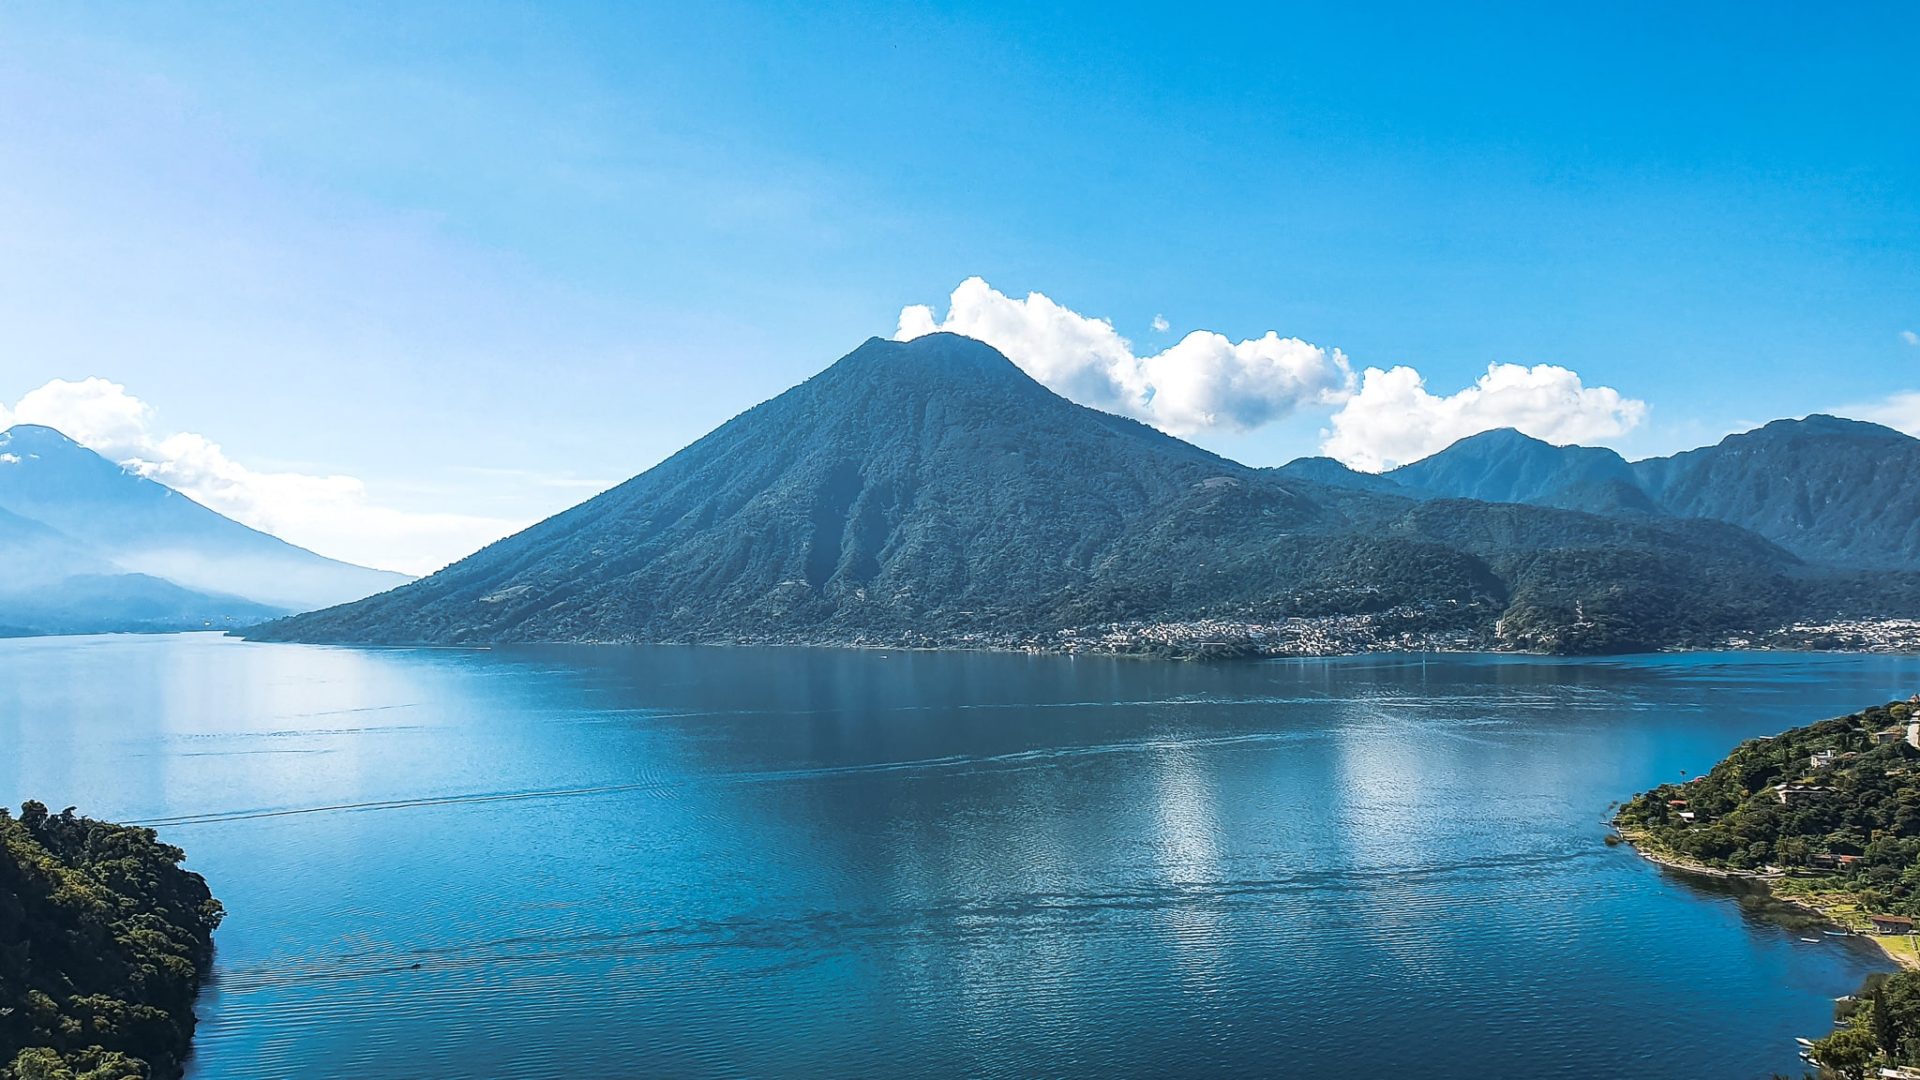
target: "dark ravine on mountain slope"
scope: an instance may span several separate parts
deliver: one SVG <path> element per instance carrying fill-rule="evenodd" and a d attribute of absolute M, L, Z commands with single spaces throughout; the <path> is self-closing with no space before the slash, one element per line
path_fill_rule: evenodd
<path fill-rule="evenodd" d="M 1906 575 L 1875 581 L 1812 566 L 1753 533 L 1715 522 L 1609 517 L 1538 507 L 1409 497 L 1242 466 L 1129 420 L 1081 407 L 1052 394 L 984 343 L 943 333 L 904 343 L 874 339 L 801 386 L 753 409 L 629 482 L 406 587 L 345 606 L 279 621 L 247 632 L 254 638 L 369 643 L 457 643 L 552 641 L 1071 646 L 1099 628 L 1184 623 L 1201 635 L 1260 646 L 1259 628 L 1299 617 L 1375 620 L 1399 640 L 1584 652 L 1709 643 L 1811 614 L 1871 615 L 1920 610 L 1920 584 Z"/>

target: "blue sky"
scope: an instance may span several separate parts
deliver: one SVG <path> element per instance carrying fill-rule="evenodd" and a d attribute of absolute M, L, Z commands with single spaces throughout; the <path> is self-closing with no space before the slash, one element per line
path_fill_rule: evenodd
<path fill-rule="evenodd" d="M 1197 6 L 461 4 L 10 4 L 0 14 L 0 405 L 54 380 L 108 379 L 123 394 L 93 440 L 163 466 L 211 502 L 336 555 L 421 570 L 627 477 L 928 304 L 943 319 L 956 286 L 976 275 L 1015 302 L 1036 290 L 1076 314 L 1105 319 L 1144 357 L 1205 329 L 1235 342 L 1272 332 L 1344 354 L 1352 369 L 1413 367 L 1435 398 L 1472 386 L 1491 364 L 1555 365 L 1646 407 L 1604 440 L 1630 454 L 1667 453 L 1776 416 L 1842 409 L 1920 427 L 1920 350 L 1902 332 L 1920 331 L 1920 10 L 1910 5 L 1404 5 L 1200 10 Z M 1339 401 L 1325 396 L 1262 412 L 1259 424 L 1182 429 L 1191 438 L 1258 465 L 1320 451 Z M 218 445 L 212 464 L 165 442 L 185 431 Z M 332 477 L 327 513 L 293 506 Z"/>

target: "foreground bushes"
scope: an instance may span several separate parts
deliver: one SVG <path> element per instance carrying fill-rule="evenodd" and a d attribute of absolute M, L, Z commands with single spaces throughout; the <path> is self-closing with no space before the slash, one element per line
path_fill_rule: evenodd
<path fill-rule="evenodd" d="M 212 959 L 211 935 L 224 913 L 200 876 L 180 868 L 182 850 L 159 842 L 154 831 L 76 817 L 71 808 L 57 816 L 30 800 L 17 818 L 0 808 L 0 1080 L 156 1080 L 178 1076 L 193 1030 L 192 1000 Z"/>

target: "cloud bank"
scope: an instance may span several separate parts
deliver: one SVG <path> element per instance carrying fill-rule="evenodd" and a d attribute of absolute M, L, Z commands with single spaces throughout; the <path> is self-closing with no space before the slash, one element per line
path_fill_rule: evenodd
<path fill-rule="evenodd" d="M 11 410 L 0 403 L 0 430 L 16 422 L 49 426 L 133 472 L 179 490 L 208 507 L 248 525 L 323 554 L 374 567 L 418 574 L 429 572 L 520 527 L 524 523 L 473 515 L 406 511 L 372 503 L 363 482 L 353 476 L 255 470 L 229 458 L 220 445 L 202 434 L 156 432 L 154 408 L 117 384 L 97 376 L 79 381 L 53 380 L 23 396 Z"/>
<path fill-rule="evenodd" d="M 1878 402 L 1839 407 L 1833 411 L 1840 415 L 1881 424 L 1920 438 L 1920 391 L 1905 391 L 1893 394 Z"/>
<path fill-rule="evenodd" d="M 1577 372 L 1556 365 L 1493 364 L 1473 385 L 1442 397 L 1429 392 L 1421 375 L 1411 367 L 1367 368 L 1359 391 L 1333 417 L 1322 446 L 1324 453 L 1362 471 L 1380 471 L 1423 458 L 1462 438 L 1496 428 L 1511 427 L 1548 442 L 1593 444 L 1624 434 L 1643 421 L 1649 406 L 1608 386 L 1586 387 Z"/>
<path fill-rule="evenodd" d="M 962 282 L 951 295 L 948 314 L 938 321 L 931 306 L 913 305 L 901 310 L 896 339 L 907 340 L 940 331 L 964 334 L 995 346 L 1036 380 L 1076 402 L 1138 419 L 1175 434 L 1193 434 L 1213 429 L 1250 430 L 1285 416 L 1302 406 L 1337 404 L 1351 392 L 1354 377 L 1344 354 L 1273 333 L 1237 342 L 1217 333 L 1196 330 L 1163 352 L 1141 357 L 1109 321 L 1081 315 L 1036 292 L 1020 300 L 999 292 L 978 276 Z"/>
<path fill-rule="evenodd" d="M 1412 367 L 1368 368 L 1359 382 L 1345 353 L 1270 331 L 1262 337 L 1238 341 L 1210 331 L 1193 331 L 1165 351 L 1141 357 L 1108 320 L 1081 315 L 1038 292 L 1014 299 L 974 276 L 955 288 L 943 319 L 928 305 L 907 306 L 900 313 L 896 338 L 902 341 L 943 330 L 987 341 L 1043 385 L 1081 404 L 1140 419 L 1171 433 L 1190 436 L 1217 430 L 1248 431 L 1307 408 L 1333 408 L 1321 451 L 1356 469 L 1379 471 L 1426 456 L 1465 436 L 1507 426 L 1552 443 L 1593 442 L 1620 436 L 1643 422 L 1649 406 L 1605 386 L 1588 387 L 1572 369 L 1550 365 L 1493 364 L 1474 384 L 1447 395 L 1434 395 Z M 1157 332 L 1171 328 L 1158 314 L 1151 324 Z"/>

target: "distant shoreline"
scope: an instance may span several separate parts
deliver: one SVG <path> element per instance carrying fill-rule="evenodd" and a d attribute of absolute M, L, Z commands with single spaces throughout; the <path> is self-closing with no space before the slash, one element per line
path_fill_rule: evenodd
<path fill-rule="evenodd" d="M 1602 660 L 1628 657 L 1717 653 L 1823 654 L 1841 656 L 1920 656 L 1920 641 L 1898 647 L 1845 645 L 1825 643 L 1757 643 L 1750 640 L 1616 652 L 1560 652 L 1514 647 L 1387 643 L 1341 649 L 1264 651 L 1254 646 L 1210 650 L 1177 646 L 1122 648 L 1087 646 L 1082 643 L 878 643 L 862 641 L 776 641 L 508 640 L 466 643 L 287 639 L 251 636 L 245 628 L 194 628 L 170 630 L 130 630 L 43 634 L 0 634 L 0 640 L 49 640 L 100 637 L 127 639 L 209 634 L 255 644 L 288 644 L 365 649 L 425 649 L 475 652 L 518 647 L 579 647 L 612 648 L 661 647 L 804 649 L 840 650 L 856 652 L 951 653 L 1051 656 L 1080 656 L 1215 663 L 1281 660 L 1338 659 L 1400 655 L 1505 657 L 1571 660 Z"/>
<path fill-rule="evenodd" d="M 985 653 L 1072 656 L 1097 656 L 1213 662 L 1359 657 L 1400 654 L 1510 656 L 1580 659 L 1649 655 L 1727 652 L 1830 653 L 1840 655 L 1920 656 L 1920 633 L 1894 644 L 1796 636 L 1795 628 L 1701 644 L 1679 644 L 1607 652 L 1565 651 L 1503 645 L 1491 639 L 1463 640 L 1461 635 L 1435 635 L 1383 640 L 1365 634 L 1313 646 L 1251 634 L 1225 638 L 1184 637 L 1166 632 L 1147 638 L 1111 626 L 1048 632 L 1023 638 L 996 634 L 966 635 L 971 640 L 735 640 L 731 641 L 606 639 L 499 640 L 468 643 L 304 639 L 251 635 L 245 627 L 225 631 L 225 635 L 252 642 L 383 648 L 483 649 L 524 646 L 637 646 L 841 649 L 855 651 Z"/>

